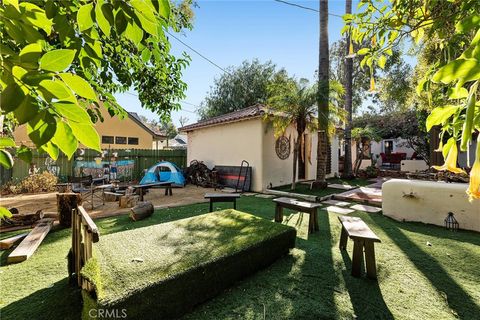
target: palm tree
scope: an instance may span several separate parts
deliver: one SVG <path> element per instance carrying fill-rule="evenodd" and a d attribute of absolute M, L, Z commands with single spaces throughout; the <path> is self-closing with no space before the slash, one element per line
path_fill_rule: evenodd
<path fill-rule="evenodd" d="M 346 37 L 346 47 L 345 70 L 345 108 L 347 115 L 345 126 L 344 136 L 345 142 L 345 156 L 342 178 L 350 179 L 353 178 L 352 165 L 352 151 L 351 147 L 352 135 L 352 100 L 353 90 L 352 86 L 353 72 L 353 61 L 351 56 L 353 53 L 353 47 L 352 49 L 350 30 Z M 346 0 L 346 14 L 351 14 L 352 8 L 352 0 Z"/>
<path fill-rule="evenodd" d="M 319 126 L 317 152 L 317 162 L 316 181 L 312 184 L 312 188 L 324 188 L 327 186 L 326 177 L 328 135 L 329 103 L 329 54 L 328 31 L 328 0 L 320 0 L 320 13 L 319 11 L 320 25 L 319 54 L 318 87 L 317 101 L 318 109 L 318 118 Z"/>
<path fill-rule="evenodd" d="M 273 122 L 274 131 L 276 136 L 284 135 L 288 127 L 293 126 L 297 133 L 294 139 L 293 166 L 293 172 L 291 189 L 295 191 L 298 162 L 301 156 L 300 152 L 303 148 L 304 141 L 304 135 L 306 130 L 312 131 L 317 129 L 316 105 L 317 89 L 316 85 L 310 87 L 308 80 L 304 79 L 297 81 L 287 76 L 285 72 L 275 77 L 274 81 L 268 86 L 268 91 L 269 95 L 267 111 L 265 115 L 266 120 Z"/>

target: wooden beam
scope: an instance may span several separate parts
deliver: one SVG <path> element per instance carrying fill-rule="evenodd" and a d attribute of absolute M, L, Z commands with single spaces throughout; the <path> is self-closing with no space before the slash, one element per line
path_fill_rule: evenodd
<path fill-rule="evenodd" d="M 0 241 L 0 250 L 5 250 L 10 248 L 15 244 L 19 242 L 29 234 L 27 233 L 23 233 L 12 237 L 4 239 Z"/>
<path fill-rule="evenodd" d="M 37 225 L 25 238 L 18 246 L 8 257 L 7 262 L 10 263 L 14 263 L 21 262 L 26 260 L 35 252 L 38 247 L 50 230 L 53 224 L 53 219 L 42 219 Z"/>

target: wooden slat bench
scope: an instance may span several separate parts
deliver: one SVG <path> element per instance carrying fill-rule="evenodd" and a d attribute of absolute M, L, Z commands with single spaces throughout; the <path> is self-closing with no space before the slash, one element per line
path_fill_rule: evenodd
<path fill-rule="evenodd" d="M 350 237 L 354 242 L 352 261 L 352 276 L 359 277 L 361 274 L 361 269 L 363 258 L 363 252 L 365 249 L 365 264 L 368 278 L 376 279 L 376 267 L 374 247 L 374 242 L 382 242 L 361 218 L 355 217 L 339 216 L 338 218 L 342 225 L 342 228 L 339 247 L 341 251 L 346 249 L 348 237 Z"/>
<path fill-rule="evenodd" d="M 307 213 L 310 215 L 309 220 L 309 234 L 319 230 L 318 221 L 318 215 L 317 210 L 322 204 L 296 200 L 292 198 L 284 197 L 273 199 L 276 204 L 275 218 L 275 222 L 283 222 L 283 208 L 285 208 Z"/>
<path fill-rule="evenodd" d="M 213 212 L 213 203 L 220 202 L 233 202 L 233 208 L 236 209 L 236 200 L 242 196 L 238 193 L 208 193 L 203 197 L 208 200 L 209 198 L 210 202 L 209 212 Z"/>

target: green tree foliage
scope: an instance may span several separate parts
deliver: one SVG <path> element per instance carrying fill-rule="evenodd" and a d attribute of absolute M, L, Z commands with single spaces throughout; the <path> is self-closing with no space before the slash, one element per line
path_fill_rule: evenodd
<path fill-rule="evenodd" d="M 198 112 L 202 120 L 242 109 L 253 105 L 257 103 L 266 103 L 268 98 L 267 87 L 271 82 L 275 74 L 277 73 L 275 64 L 270 61 L 262 63 L 257 59 L 250 62 L 245 60 L 238 68 L 231 67 L 227 68 L 227 72 L 222 74 L 220 77 L 214 80 L 214 84 L 204 101 L 202 102 L 201 107 Z"/>
<path fill-rule="evenodd" d="M 310 86 L 308 80 L 304 79 L 297 81 L 286 74 L 286 72 L 281 72 L 274 77 L 274 81 L 268 86 L 268 94 L 269 92 L 268 105 L 269 109 L 265 117 L 273 123 L 274 131 L 276 136 L 284 135 L 288 127 L 293 126 L 297 132 L 294 138 L 294 146 L 293 171 L 291 189 L 295 190 L 298 162 L 302 148 L 304 144 L 304 135 L 306 130 L 312 131 L 317 129 L 318 122 L 316 115 L 317 109 L 316 105 L 317 91 L 316 85 Z"/>
<path fill-rule="evenodd" d="M 175 126 L 171 120 L 169 121 L 165 121 L 162 123 L 161 124 L 161 130 L 167 135 L 168 139 L 173 139 L 178 133 L 176 126 Z"/>
<path fill-rule="evenodd" d="M 29 137 L 39 150 L 47 153 L 55 160 L 60 151 L 71 157 L 80 143 L 96 150 L 100 149 L 99 137 L 94 128 L 94 122 L 101 120 L 100 108 L 106 107 L 111 115 L 123 116 L 123 110 L 114 99 L 113 93 L 126 90 L 133 86 L 138 92 L 143 106 L 166 118 L 172 110 L 180 108 L 178 99 L 183 98 L 186 85 L 180 80 L 181 72 L 188 64 L 188 57 L 177 58 L 170 54 L 170 46 L 166 32 L 170 29 L 176 31 L 190 27 L 191 15 L 190 7 L 191 1 L 183 2 L 176 6 L 167 0 L 156 1 L 144 0 L 121 1 L 98 0 L 94 2 L 76 0 L 72 1 L 50 1 L 20 2 L 16 0 L 4 0 L 0 5 L 1 62 L 2 66 L 0 78 L 1 94 L 1 113 L 9 126 L 26 124 Z M 12 166 L 13 160 L 10 151 L 16 149 L 16 156 L 30 161 L 31 152 L 24 146 L 19 146 L 10 138 L 3 137 L 0 146 L 0 163 L 8 168 Z"/>
<path fill-rule="evenodd" d="M 354 118 L 353 123 L 353 127 L 358 130 L 368 127 L 371 128 L 380 139 L 391 139 L 402 138 L 406 140 L 406 146 L 412 148 L 420 158 L 424 159 L 428 164 L 429 160 L 429 152 L 430 148 L 429 139 L 425 125 L 428 114 L 425 110 L 417 110 L 412 109 L 405 111 L 398 111 L 383 113 L 366 113 L 361 116 Z"/>
<path fill-rule="evenodd" d="M 392 55 L 392 49 L 404 39 L 410 39 L 418 45 L 428 45 L 428 50 L 434 50 L 436 54 L 422 56 L 426 61 L 423 77 L 418 80 L 417 91 L 418 95 L 426 95 L 430 102 L 442 102 L 443 99 L 432 99 L 439 89 L 446 95 L 447 104 L 432 105 L 432 111 L 426 122 L 428 131 L 436 124 L 442 127 L 442 136 L 450 136 L 448 142 L 439 146 L 449 164 L 437 169 L 457 171 L 455 166 L 457 154 L 456 142 L 460 142 L 460 150 L 465 151 L 472 140 L 473 132 L 480 130 L 480 103 L 477 97 L 480 93 L 478 87 L 480 79 L 480 2 L 475 0 L 462 1 L 452 0 L 413 0 L 405 1 L 361 0 L 357 15 L 344 15 L 344 20 L 353 24 L 352 37 L 357 43 L 370 40 L 370 46 L 358 50 L 357 54 L 364 56 L 362 62 L 372 69 L 376 66 L 383 68 L 388 55 Z M 475 161 L 470 174 L 470 185 L 467 192 L 471 199 L 480 198 L 480 147 L 477 148 Z M 349 31 L 347 25 L 343 32 Z M 476 145 L 480 145 L 480 138 Z"/>

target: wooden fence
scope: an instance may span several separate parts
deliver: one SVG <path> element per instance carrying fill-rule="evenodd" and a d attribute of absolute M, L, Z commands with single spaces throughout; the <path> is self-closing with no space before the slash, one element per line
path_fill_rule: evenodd
<path fill-rule="evenodd" d="M 119 150 L 109 149 L 105 150 L 101 153 L 97 151 L 89 149 L 79 149 L 70 160 L 62 154 L 55 162 L 45 153 L 41 154 L 34 152 L 31 165 L 16 158 L 13 169 L 7 173 L 0 172 L 0 186 L 11 180 L 20 180 L 28 176 L 33 172 L 38 173 L 45 171 L 49 171 L 57 176 L 61 182 L 66 182 L 68 176 L 78 176 L 82 175 L 82 170 L 90 170 L 90 172 L 83 174 L 91 174 L 92 170 L 96 170 L 97 175 L 101 174 L 102 170 L 101 168 L 102 164 L 110 164 L 113 162 L 126 164 L 123 173 L 123 180 L 130 180 L 139 181 L 143 176 L 144 170 L 149 168 L 158 162 L 164 160 L 174 163 L 181 168 L 186 168 L 186 150 L 157 150 L 143 149 Z"/>
<path fill-rule="evenodd" d="M 88 291 L 92 291 L 93 289 L 92 285 L 85 279 L 81 276 L 80 271 L 89 259 L 92 258 L 92 244 L 99 241 L 99 233 L 96 225 L 82 206 L 78 206 L 77 208 L 72 210 L 72 241 L 71 254 L 69 254 L 69 277 L 75 276 L 79 286 Z"/>

